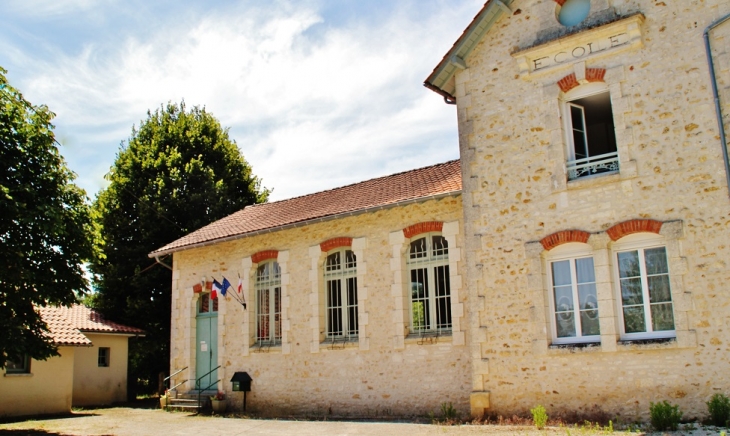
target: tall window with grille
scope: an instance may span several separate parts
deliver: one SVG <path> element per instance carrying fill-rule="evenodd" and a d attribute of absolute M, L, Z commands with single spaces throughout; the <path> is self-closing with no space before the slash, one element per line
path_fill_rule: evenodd
<path fill-rule="evenodd" d="M 256 301 L 256 342 L 260 344 L 268 344 L 272 345 L 281 343 L 281 271 L 279 265 L 276 261 L 269 261 L 259 265 L 257 269 L 255 285 Z"/>
<path fill-rule="evenodd" d="M 448 244 L 445 238 L 439 234 L 430 233 L 411 241 L 407 256 L 407 264 L 410 281 L 411 303 L 411 331 L 417 334 L 450 332 L 452 327 L 450 281 L 448 255 Z"/>
<path fill-rule="evenodd" d="M 328 254 L 325 262 L 324 275 L 326 298 L 326 339 L 341 339 L 352 340 L 358 337 L 358 323 L 356 261 L 356 255 L 350 249 L 339 249 Z"/>

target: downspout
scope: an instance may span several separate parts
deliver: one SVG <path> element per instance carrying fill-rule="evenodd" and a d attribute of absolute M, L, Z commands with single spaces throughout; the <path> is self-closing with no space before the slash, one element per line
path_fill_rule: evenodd
<path fill-rule="evenodd" d="M 717 81 L 716 77 L 711 49 L 709 34 L 713 29 L 726 21 L 730 18 L 730 13 L 724 17 L 716 21 L 707 27 L 704 32 L 704 37 L 706 52 L 711 79 L 712 88 L 717 120 L 719 129 L 726 174 L 726 179 L 730 195 L 730 165 L 728 157 L 727 141 L 725 131 L 721 106 L 717 85 Z"/>
<path fill-rule="evenodd" d="M 156 262 L 172 271 L 173 269 L 170 265 L 166 264 L 160 260 L 159 256 L 155 256 L 155 258 Z"/>

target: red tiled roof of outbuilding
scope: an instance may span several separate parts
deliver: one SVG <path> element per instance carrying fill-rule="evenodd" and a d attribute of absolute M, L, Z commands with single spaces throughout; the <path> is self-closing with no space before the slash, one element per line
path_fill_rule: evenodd
<path fill-rule="evenodd" d="M 264 231 L 271 231 L 292 225 L 330 218 L 345 214 L 356 214 L 372 209 L 394 206 L 403 202 L 423 200 L 439 195 L 460 194 L 462 187 L 460 160 L 448 162 L 373 179 L 329 190 L 275 202 L 253 205 L 212 223 L 150 253 L 150 257 L 158 256 L 209 243 L 230 239 Z"/>
<path fill-rule="evenodd" d="M 82 332 L 121 334 L 144 335 L 144 331 L 140 329 L 105 320 L 98 312 L 82 305 L 77 304 L 70 307 L 39 307 L 39 313 L 48 326 L 52 337 L 56 345 L 77 346 L 91 346 L 91 342 Z"/>

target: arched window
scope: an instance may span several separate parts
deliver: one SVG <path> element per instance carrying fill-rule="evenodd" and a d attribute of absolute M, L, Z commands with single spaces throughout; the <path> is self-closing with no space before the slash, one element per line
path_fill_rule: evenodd
<path fill-rule="evenodd" d="M 274 260 L 259 264 L 256 271 L 255 291 L 256 293 L 256 342 L 260 344 L 280 344 L 282 336 L 281 321 L 281 271 L 278 263 Z"/>
<path fill-rule="evenodd" d="M 325 261 L 324 276 L 326 299 L 326 339 L 355 339 L 358 335 L 358 322 L 356 262 L 356 257 L 352 250 L 345 248 L 341 248 L 332 251 L 328 254 Z"/>
<path fill-rule="evenodd" d="M 550 251 L 548 259 L 549 265 L 548 271 L 549 275 L 551 308 L 553 315 L 553 343 L 557 344 L 595 342 L 600 342 L 600 335 L 598 303 L 594 263 L 591 246 L 581 243 L 567 243 L 555 248 Z"/>
<path fill-rule="evenodd" d="M 206 314 L 218 312 L 218 299 L 210 298 L 210 293 L 202 293 L 198 303 L 198 314 Z"/>
<path fill-rule="evenodd" d="M 411 329 L 412 333 L 447 332 L 452 329 L 450 280 L 448 257 L 448 244 L 445 238 L 437 233 L 426 233 L 411 241 L 407 255 L 407 263 L 410 280 L 411 302 Z"/>
<path fill-rule="evenodd" d="M 676 336 L 668 257 L 664 240 L 661 236 L 651 233 L 636 233 L 624 237 L 618 240 L 613 247 L 616 265 L 616 282 L 618 290 L 622 335 L 624 339 L 669 338 Z"/>

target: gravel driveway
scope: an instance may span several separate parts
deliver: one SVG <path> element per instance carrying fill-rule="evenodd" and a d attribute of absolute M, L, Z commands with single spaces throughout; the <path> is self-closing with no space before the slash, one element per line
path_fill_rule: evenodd
<path fill-rule="evenodd" d="M 0 436 L 31 435 L 37 436 L 42 435 L 57 436 L 64 435 L 113 435 L 117 436 L 136 435 L 227 435 L 301 435 L 305 436 L 344 435 L 468 435 L 487 434 L 495 436 L 510 435 L 588 435 L 609 434 L 605 432 L 571 429 L 570 434 L 565 428 L 554 428 L 538 431 L 531 427 L 480 425 L 449 426 L 406 423 L 270 420 L 227 418 L 179 412 L 167 412 L 160 410 L 123 407 L 77 411 L 70 417 L 30 420 L 0 425 Z M 703 430 L 676 432 L 695 436 L 718 435 L 718 431 Z"/>

